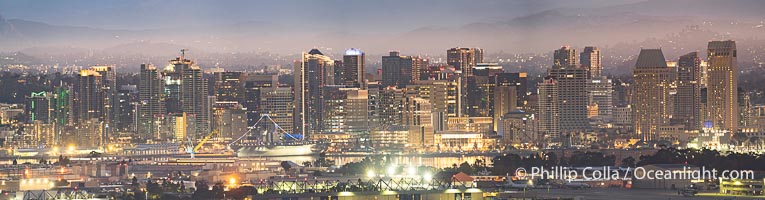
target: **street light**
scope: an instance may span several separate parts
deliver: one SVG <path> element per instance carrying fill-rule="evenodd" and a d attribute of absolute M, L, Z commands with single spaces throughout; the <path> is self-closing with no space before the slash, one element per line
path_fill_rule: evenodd
<path fill-rule="evenodd" d="M 396 171 L 396 168 L 398 168 L 394 165 L 392 165 L 388 167 L 387 172 L 388 176 L 394 176 Z"/>
<path fill-rule="evenodd" d="M 426 182 L 430 182 L 432 180 L 433 176 L 430 172 L 428 172 L 424 174 L 423 177 Z"/>

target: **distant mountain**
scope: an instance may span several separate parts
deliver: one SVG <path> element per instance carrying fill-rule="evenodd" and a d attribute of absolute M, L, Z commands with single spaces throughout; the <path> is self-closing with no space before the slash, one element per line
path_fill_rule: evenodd
<path fill-rule="evenodd" d="M 161 28 L 142 30 L 118 30 L 70 26 L 61 26 L 25 20 L 0 18 L 0 52 L 17 51 L 34 47 L 73 47 L 105 52 L 156 55 L 161 52 L 186 47 L 196 52 L 224 53 L 231 52 L 271 52 L 286 55 L 307 50 L 314 47 L 333 49 L 339 52 L 350 47 L 360 48 L 370 54 L 383 54 L 390 50 L 401 50 L 405 54 L 419 54 L 442 55 L 447 48 L 457 46 L 471 46 L 482 47 L 489 52 L 534 53 L 549 52 L 562 45 L 582 46 L 593 45 L 606 47 L 621 44 L 634 44 L 652 38 L 661 38 L 680 31 L 690 25 L 699 25 L 701 29 L 728 34 L 723 36 L 732 39 L 762 37 L 762 29 L 752 29 L 763 17 L 761 10 L 765 5 L 765 1 L 755 0 L 728 1 L 724 0 L 649 0 L 641 2 L 616 5 L 608 4 L 603 7 L 588 6 L 581 8 L 571 5 L 520 16 L 505 14 L 496 14 L 491 18 L 465 24 L 439 25 L 427 24 L 409 31 L 397 32 L 372 32 L 362 29 L 371 25 L 355 27 L 353 23 L 355 19 L 325 18 L 320 14 L 308 19 L 310 26 L 298 26 L 288 23 L 269 22 L 265 19 L 252 20 L 244 17 L 241 22 L 232 21 L 214 25 L 192 25 L 184 23 L 174 23 Z M 493 1 L 480 6 L 507 6 L 501 1 Z M 334 31 L 331 27 L 345 24 L 346 20 L 351 20 L 342 28 Z M 542 6 L 528 3 L 535 10 L 541 10 Z M 383 26 L 394 24 L 386 21 Z M 323 28 L 323 24 L 335 24 Z M 493 8 L 496 13 L 503 9 Z M 505 10 L 519 10 L 514 7 Z"/>

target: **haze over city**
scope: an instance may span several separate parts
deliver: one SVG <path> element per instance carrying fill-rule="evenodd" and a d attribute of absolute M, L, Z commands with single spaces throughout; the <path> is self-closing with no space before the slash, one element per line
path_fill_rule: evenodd
<path fill-rule="evenodd" d="M 580 199 L 765 198 L 765 18 L 765 0 L 486 0 L 482 1 L 430 0 L 345 1 L 339 0 L 227 1 L 185 0 L 105 1 L 73 0 L 69 1 L 0 1 L 0 199 L 168 199 L 177 200 L 392 199 L 411 200 Z"/>

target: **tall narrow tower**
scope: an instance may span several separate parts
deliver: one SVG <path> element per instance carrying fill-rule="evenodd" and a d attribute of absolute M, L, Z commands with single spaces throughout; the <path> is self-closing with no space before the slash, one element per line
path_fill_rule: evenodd
<path fill-rule="evenodd" d="M 732 132 L 738 131 L 738 114 L 737 110 L 738 106 L 737 89 L 738 73 L 736 49 L 735 41 L 727 40 L 729 41 L 712 41 L 708 43 L 707 58 L 709 62 L 708 71 L 707 96 L 707 102 L 708 112 L 712 114 L 707 119 L 712 121 L 715 127 Z"/>
<path fill-rule="evenodd" d="M 632 112 L 633 126 L 635 130 L 637 138 L 645 140 L 651 140 L 655 139 L 659 126 L 668 124 L 672 113 L 671 109 L 672 100 L 670 94 L 670 88 L 675 79 L 676 74 L 673 69 L 668 67 L 661 49 L 642 49 L 638 57 L 633 74 L 634 84 L 632 108 Z"/>

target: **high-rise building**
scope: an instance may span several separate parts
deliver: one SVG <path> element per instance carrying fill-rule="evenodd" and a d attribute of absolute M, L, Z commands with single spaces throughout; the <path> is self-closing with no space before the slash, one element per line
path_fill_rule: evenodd
<path fill-rule="evenodd" d="M 104 121 L 104 109 L 105 94 L 103 88 L 103 78 L 101 74 L 91 69 L 82 69 L 77 77 L 77 83 L 75 86 L 75 93 L 74 104 L 76 108 L 75 111 L 74 120 L 77 124 L 81 121 L 87 121 L 95 118 Z"/>
<path fill-rule="evenodd" d="M 587 69 L 589 74 L 592 79 L 596 79 L 600 77 L 602 71 L 601 58 L 600 50 L 596 47 L 589 46 L 584 48 L 583 52 L 580 55 L 580 61 L 583 68 Z"/>
<path fill-rule="evenodd" d="M 473 68 L 479 63 L 484 63 L 484 54 L 483 49 L 477 48 L 464 48 L 456 47 L 447 50 L 447 64 L 454 66 L 456 70 L 461 72 L 465 77 L 472 76 L 473 74 Z"/>
<path fill-rule="evenodd" d="M 216 97 L 216 102 L 242 102 L 244 98 L 243 88 L 243 84 L 241 83 L 242 77 L 242 72 L 214 72 L 213 75 L 213 92 Z"/>
<path fill-rule="evenodd" d="M 492 113 L 493 121 L 493 130 L 498 131 L 501 125 L 500 121 L 505 114 L 518 108 L 517 103 L 518 100 L 517 95 L 517 85 L 497 85 L 494 90 L 493 99 Z"/>
<path fill-rule="evenodd" d="M 296 133 L 302 134 L 306 138 L 312 137 L 316 134 L 321 133 L 323 122 L 322 115 L 323 117 L 322 109 L 324 102 L 323 91 L 325 85 L 332 85 L 325 82 L 323 75 L 326 67 L 331 65 L 335 65 L 335 61 L 324 55 L 317 49 L 313 49 L 306 53 L 302 54 L 301 60 L 295 62 L 294 67 L 295 79 L 294 77 L 295 112 L 294 116 L 295 118 L 293 127 Z"/>
<path fill-rule="evenodd" d="M 484 53 L 483 49 L 477 48 L 465 48 L 456 47 L 447 50 L 447 64 L 454 67 L 455 71 L 459 73 L 460 79 L 459 78 L 460 86 L 460 97 L 458 111 L 457 110 L 458 116 L 462 116 L 469 108 L 468 99 L 469 93 L 467 81 L 469 80 L 468 78 L 473 76 L 473 71 L 477 64 L 484 62 Z"/>
<path fill-rule="evenodd" d="M 613 93 L 614 93 L 612 80 L 604 76 L 598 77 L 593 77 L 588 85 L 588 101 L 590 106 L 597 107 L 596 111 L 596 115 L 592 117 L 595 121 L 608 122 L 612 120 L 613 108 L 614 107 L 613 100 Z"/>
<path fill-rule="evenodd" d="M 707 59 L 709 62 L 708 70 L 707 97 L 707 102 L 708 112 L 713 114 L 708 117 L 715 127 L 721 130 L 726 130 L 730 132 L 736 132 L 738 129 L 738 110 L 737 86 L 738 76 L 737 55 L 736 46 L 734 41 L 729 40 L 727 41 L 712 41 L 708 43 Z"/>
<path fill-rule="evenodd" d="M 557 139 L 560 135 L 560 129 L 559 92 L 558 84 L 554 77 L 549 76 L 544 79 L 544 81 L 538 84 L 538 103 L 537 110 L 539 121 L 538 126 L 539 138 L 545 138 L 546 140 Z"/>
<path fill-rule="evenodd" d="M 340 86 L 325 86 L 325 101 L 324 105 L 325 111 L 323 117 L 324 119 L 323 134 L 348 134 L 350 138 L 353 142 L 361 142 L 368 141 L 369 128 L 368 125 L 368 91 L 355 88 L 347 88 Z"/>
<path fill-rule="evenodd" d="M 555 84 L 558 88 L 557 94 L 560 101 L 558 104 L 560 117 L 559 122 L 560 123 L 559 128 L 563 131 L 583 131 L 589 129 L 589 122 L 587 117 L 588 95 L 587 89 L 590 80 L 588 75 L 586 69 L 579 67 L 570 67 L 554 68 L 549 70 L 547 74 L 555 78 Z"/>
<path fill-rule="evenodd" d="M 285 131 L 289 133 L 293 133 L 293 121 L 294 101 L 293 99 L 294 95 L 291 87 L 269 87 L 261 89 L 259 97 L 260 112 L 265 115 L 266 114 L 272 119 Z"/>
<path fill-rule="evenodd" d="M 56 127 L 62 127 L 66 125 L 70 125 L 73 121 L 72 106 L 73 98 L 71 94 L 72 87 L 67 85 L 62 85 L 54 88 L 53 101 L 52 107 L 54 112 L 54 122 L 56 125 Z M 60 136 L 60 132 L 61 128 L 57 128 L 57 135 Z"/>
<path fill-rule="evenodd" d="M 52 94 L 48 92 L 43 91 L 39 92 L 34 92 L 25 98 L 27 99 L 26 109 L 28 112 L 28 118 L 27 122 L 30 123 L 35 121 L 39 121 L 44 124 L 48 124 L 52 123 L 53 119 L 53 110 L 54 106 L 51 105 L 51 98 Z"/>
<path fill-rule="evenodd" d="M 528 104 L 527 73 L 523 72 L 518 73 L 500 73 L 495 75 L 495 80 L 496 86 L 515 86 L 517 107 L 526 107 L 533 106 Z"/>
<path fill-rule="evenodd" d="M 633 126 L 638 138 L 645 140 L 653 140 L 659 132 L 658 128 L 669 123 L 672 112 L 670 104 L 672 104 L 673 100 L 670 95 L 670 89 L 676 78 L 676 74 L 675 69 L 668 67 L 661 49 L 642 49 L 638 57 L 633 74 L 633 82 L 634 92 L 631 106 L 632 114 Z"/>
<path fill-rule="evenodd" d="M 405 105 L 405 94 L 403 90 L 395 87 L 386 87 L 379 91 L 379 98 L 378 111 L 379 120 L 377 121 L 384 123 L 384 125 L 403 125 L 403 105 Z"/>
<path fill-rule="evenodd" d="M 425 149 L 434 146 L 435 140 L 434 136 L 436 128 L 436 126 L 446 126 L 446 122 L 440 122 L 435 115 L 439 115 L 439 113 L 432 111 L 431 101 L 427 99 L 407 97 L 404 102 L 403 111 L 403 120 L 405 124 L 409 129 L 408 146 L 417 149 Z M 446 128 L 442 128 L 442 130 Z"/>
<path fill-rule="evenodd" d="M 118 114 L 114 130 L 118 132 L 127 132 L 136 133 L 136 111 L 138 95 L 139 91 L 136 85 L 121 85 L 117 91 L 117 93 L 115 96 L 117 100 L 117 107 L 114 109 Z"/>
<path fill-rule="evenodd" d="M 685 126 L 685 130 L 700 130 L 701 126 L 701 93 L 701 70 L 700 66 L 701 60 L 696 51 L 680 56 L 678 63 L 677 86 L 677 91 L 674 110 L 673 119 L 679 120 Z"/>
<path fill-rule="evenodd" d="M 384 87 L 391 86 L 396 86 L 399 88 L 404 88 L 414 80 L 420 80 L 421 69 L 423 66 L 427 66 L 427 60 L 416 56 L 400 56 L 399 51 L 391 51 L 388 56 L 382 56 L 382 84 Z"/>
<path fill-rule="evenodd" d="M 569 46 L 564 46 L 554 51 L 553 60 L 553 69 L 566 68 L 578 68 L 579 66 L 578 56 L 576 52 L 576 49 L 574 49 Z"/>
<path fill-rule="evenodd" d="M 459 82 L 455 80 L 427 80 L 425 81 L 415 81 L 414 84 L 408 85 L 406 89 L 406 98 L 412 99 L 417 98 L 424 99 L 429 101 L 430 110 L 433 112 L 432 117 L 434 121 L 433 127 L 438 131 L 446 129 L 447 123 L 449 117 L 459 117 L 459 103 L 460 97 L 459 88 Z"/>
<path fill-rule="evenodd" d="M 240 98 L 240 104 L 242 104 L 246 110 L 247 113 L 248 123 L 251 126 L 255 124 L 257 120 L 261 117 L 261 94 L 263 89 L 278 87 L 278 75 L 252 74 L 250 73 L 241 75 L 241 79 L 243 94 L 243 98 Z M 290 123 L 289 127 L 293 127 Z"/>
<path fill-rule="evenodd" d="M 164 117 L 166 116 L 167 112 L 165 105 L 164 98 L 165 93 L 163 79 L 162 75 L 154 65 L 148 64 L 142 64 L 140 71 L 140 79 L 138 87 L 137 124 L 138 135 L 145 139 L 158 139 L 162 137 L 160 130 L 161 128 L 161 124 L 165 121 Z"/>
<path fill-rule="evenodd" d="M 351 87 L 366 89 L 365 76 L 365 54 L 360 49 L 351 48 L 346 50 L 343 59 L 343 67 L 344 85 Z"/>
<path fill-rule="evenodd" d="M 196 138 L 202 138 L 210 132 L 210 122 L 211 110 L 210 103 L 208 99 L 208 85 L 207 80 L 203 78 L 203 72 L 200 67 L 190 60 L 186 59 L 182 56 L 170 61 L 170 64 L 174 66 L 175 73 L 179 73 L 181 76 L 180 82 L 181 88 L 181 112 L 186 113 L 186 116 L 190 119 L 194 118 L 193 126 L 190 126 L 192 135 L 187 135 L 187 137 Z"/>

